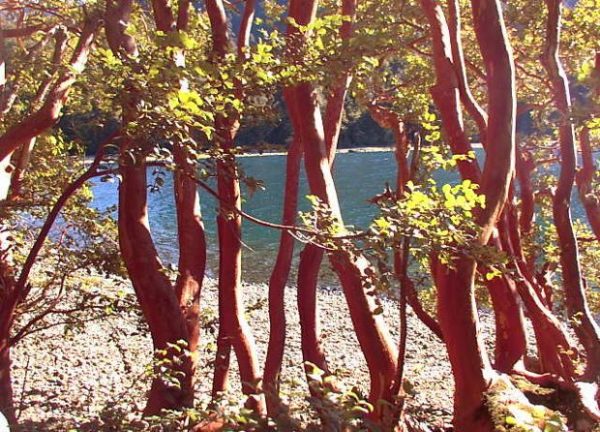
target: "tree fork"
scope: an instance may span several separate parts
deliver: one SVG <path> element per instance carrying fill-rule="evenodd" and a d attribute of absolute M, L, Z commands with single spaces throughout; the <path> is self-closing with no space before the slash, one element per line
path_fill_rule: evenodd
<path fill-rule="evenodd" d="M 585 286 L 579 260 L 579 251 L 571 217 L 571 193 L 575 180 L 577 159 L 575 143 L 575 131 L 571 119 L 571 101 L 568 80 L 559 56 L 561 21 L 561 2 L 557 0 L 546 0 L 548 12 L 546 27 L 546 45 L 541 59 L 550 79 L 554 103 L 561 115 L 561 123 L 559 127 L 560 159 L 560 174 L 557 188 L 553 198 L 553 217 L 559 239 L 560 255 L 567 312 L 573 328 L 586 353 L 587 361 L 586 378 L 595 383 L 600 375 L 600 328 L 591 315 L 585 293 Z"/>
<path fill-rule="evenodd" d="M 301 253 L 298 271 L 297 287 L 298 291 L 298 308 L 301 320 L 302 348 L 305 362 L 311 363 L 328 374 L 329 370 L 320 338 L 319 321 L 317 294 L 318 277 L 324 254 L 323 249 L 311 244 L 307 244 Z M 331 169 L 335 158 L 341 127 L 345 98 L 353 76 L 345 71 L 339 79 L 340 84 L 333 88 L 327 98 L 323 122 L 326 155 Z M 351 38 L 353 23 L 356 12 L 357 0 L 342 0 L 341 14 L 349 18 L 341 24 L 340 35 L 343 40 Z M 296 124 L 295 128 L 300 130 L 302 119 L 297 111 L 292 122 Z M 313 387 L 308 382 L 311 389 L 314 395 Z"/>
<path fill-rule="evenodd" d="M 230 356 L 226 351 L 231 348 L 235 351 L 240 371 L 243 393 L 254 396 L 260 389 L 258 366 L 254 341 L 249 327 L 244 316 L 241 283 L 242 268 L 241 264 L 241 218 L 238 212 L 232 213 L 231 209 L 241 209 L 241 197 L 240 184 L 234 157 L 230 156 L 227 160 L 217 161 L 217 173 L 218 193 L 224 200 L 219 202 L 220 212 L 217 219 L 219 242 L 219 316 L 218 353 L 213 391 L 224 391 L 228 372 Z M 211 25 L 213 61 L 217 62 L 224 58 L 229 49 L 228 25 L 223 0 L 205 0 L 205 5 Z M 216 115 L 215 125 L 217 144 L 226 151 L 230 151 L 234 146 L 234 139 L 239 126 L 239 114 L 230 113 L 226 115 Z M 248 45 L 255 8 L 255 0 L 249 0 L 245 5 L 237 43 L 238 62 L 244 62 L 244 50 Z M 248 402 L 259 415 L 263 415 L 265 410 L 263 399 L 252 397 Z M 244 90 L 241 83 L 237 82 L 237 96 L 243 98 Z"/>
<path fill-rule="evenodd" d="M 268 412 L 271 417 L 276 417 L 278 413 L 279 401 L 279 388 L 281 368 L 285 346 L 286 328 L 285 303 L 285 288 L 291 268 L 294 248 L 294 238 L 288 231 L 282 231 L 276 261 L 269 282 L 269 339 L 263 377 L 263 384 Z M 300 168 L 302 155 L 302 143 L 295 135 L 286 158 L 286 175 L 284 191 L 284 199 L 282 225 L 295 225 L 296 217 L 298 197 Z"/>

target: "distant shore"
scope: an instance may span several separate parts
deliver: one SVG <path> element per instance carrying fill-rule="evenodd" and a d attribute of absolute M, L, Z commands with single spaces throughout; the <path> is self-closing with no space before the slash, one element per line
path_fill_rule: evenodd
<path fill-rule="evenodd" d="M 379 146 L 375 147 L 367 147 L 345 148 L 339 149 L 335 152 L 338 154 L 359 153 L 367 153 L 390 152 L 394 152 L 394 147 L 390 146 Z M 235 156 L 241 158 L 252 157 L 277 156 L 283 156 L 287 155 L 287 151 L 263 151 L 250 149 L 245 153 L 237 155 Z M 481 143 L 471 143 L 472 147 L 475 149 L 482 149 L 483 147 Z M 94 155 L 87 155 L 85 159 L 86 163 L 91 163 L 94 159 Z"/>

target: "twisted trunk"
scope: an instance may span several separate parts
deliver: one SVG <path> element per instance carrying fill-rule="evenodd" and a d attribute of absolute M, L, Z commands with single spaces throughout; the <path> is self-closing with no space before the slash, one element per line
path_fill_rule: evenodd
<path fill-rule="evenodd" d="M 477 221 L 481 227 L 480 244 L 485 245 L 490 240 L 494 227 L 507 199 L 510 183 L 514 170 L 514 139 L 515 91 L 512 59 L 498 2 L 494 0 L 472 2 L 475 30 L 487 72 L 489 121 L 487 128 L 486 148 L 487 154 L 485 167 L 480 176 L 476 161 L 459 165 L 462 177 L 480 183 L 482 192 L 486 197 L 486 207 L 478 214 Z M 455 409 L 454 422 L 456 430 L 485 431 L 493 429 L 491 419 L 484 402 L 484 396 L 489 384 L 495 373 L 492 369 L 480 337 L 478 316 L 474 296 L 476 262 L 467 256 L 457 256 L 454 265 L 455 270 L 441 265 L 434 256 L 432 260 L 434 278 L 438 289 L 438 315 L 448 352 L 455 380 Z M 464 153 L 471 148 L 465 133 L 458 103 L 459 98 L 458 79 L 453 70 L 453 59 L 449 33 L 441 6 L 434 0 L 422 0 L 421 4 L 431 25 L 435 64 L 438 81 L 432 91 L 432 95 L 442 114 L 442 122 L 453 152 Z"/>
<path fill-rule="evenodd" d="M 312 363 L 329 375 L 329 370 L 320 337 L 319 318 L 317 296 L 318 277 L 324 254 L 323 249 L 311 244 L 307 244 L 301 253 L 298 271 L 298 308 L 300 317 L 303 358 L 304 362 Z M 352 77 L 350 73 L 343 73 L 339 79 L 341 83 L 332 89 L 328 97 L 323 121 L 325 152 L 330 170 L 333 165 L 340 133 L 345 99 Z M 341 11 L 342 15 L 346 16 L 350 19 L 344 22 L 340 29 L 340 35 L 342 39 L 348 39 L 352 34 L 352 24 L 356 11 L 357 0 L 343 0 Z M 301 111 L 295 114 L 297 118 L 292 121 L 296 123 L 296 129 L 301 127 L 303 112 Z"/>
<path fill-rule="evenodd" d="M 570 119 L 571 111 L 571 101 L 567 77 L 559 57 L 561 2 L 557 0 L 546 0 L 548 11 L 546 31 L 546 46 L 541 60 L 550 78 L 554 103 L 561 115 L 561 123 L 559 127 L 560 159 L 560 174 L 557 188 L 553 198 L 553 216 L 559 240 L 561 265 L 566 307 L 571 324 L 579 340 L 583 346 L 587 357 L 586 377 L 595 382 L 600 374 L 600 328 L 593 318 L 589 309 L 585 292 L 585 285 L 581 272 L 578 247 L 571 216 L 571 193 L 575 180 L 577 159 L 576 155 L 574 126 Z"/>
<path fill-rule="evenodd" d="M 349 308 L 355 331 L 368 365 L 371 381 L 369 400 L 375 405 L 375 411 L 372 415 L 375 421 L 380 421 L 385 410 L 379 401 L 391 401 L 391 389 L 396 369 L 396 354 L 389 335 L 381 316 L 373 313 L 375 308 L 372 297 L 366 294 L 366 282 L 369 278 L 370 270 L 368 261 L 362 256 L 352 254 L 343 250 L 336 250 L 330 254 L 330 263 L 340 279 Z M 302 122 L 294 126 L 301 137 L 305 150 L 305 167 L 311 192 L 329 206 L 334 217 L 342 224 L 342 220 L 338 199 L 327 156 L 320 113 L 310 84 L 304 83 L 288 89 L 287 104 L 295 106 L 290 110 L 304 113 Z M 303 6 L 303 11 L 308 12 L 308 16 L 293 15 L 299 23 L 304 25 L 313 19 L 317 2 L 308 0 L 299 0 L 290 2 L 290 10 L 294 11 L 294 6 Z"/>

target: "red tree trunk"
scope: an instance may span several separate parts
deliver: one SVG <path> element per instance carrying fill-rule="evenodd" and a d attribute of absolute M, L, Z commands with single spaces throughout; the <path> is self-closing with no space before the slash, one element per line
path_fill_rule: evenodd
<path fill-rule="evenodd" d="M 183 145 L 176 142 L 173 148 L 174 158 L 177 167 L 174 176 L 174 191 L 176 207 L 179 253 L 178 274 L 174 289 L 187 325 L 188 333 L 188 349 L 192 354 L 192 372 L 195 372 L 198 355 L 197 351 L 200 335 L 200 301 L 201 291 L 206 265 L 206 239 L 200 209 L 200 203 L 195 180 L 195 165 L 189 161 L 187 153 Z M 178 18 L 175 18 L 172 7 L 165 0 L 153 0 L 152 5 L 157 29 L 164 32 L 179 30 L 185 30 L 188 22 L 189 2 L 179 2 Z M 120 41 L 117 52 L 121 46 L 130 55 L 134 55 L 138 52 L 134 41 L 124 33 L 122 23 L 128 21 L 131 12 L 132 4 L 131 0 L 126 0 L 119 3 L 112 12 L 107 14 L 107 21 L 114 20 L 113 28 L 120 31 Z M 111 46 L 115 49 L 114 42 Z"/>
<path fill-rule="evenodd" d="M 10 163 L 10 158 L 15 150 L 27 143 L 52 126 L 58 119 L 71 87 L 78 75 L 75 66 L 83 70 L 100 22 L 96 19 L 92 19 L 86 22 L 83 29 L 70 61 L 72 68 L 60 75 L 48 93 L 41 108 L 26 117 L 20 122 L 7 130 L 0 138 L 0 200 L 6 199 L 8 193 L 11 173 L 6 170 Z M 0 226 L 0 409 L 11 423 L 16 423 L 12 393 L 10 351 L 11 346 L 10 333 L 15 317 L 15 312 L 18 304 L 26 295 L 24 283 L 17 286 L 14 276 L 11 259 L 11 245 L 8 239 L 8 229 L 4 226 Z M 3 90 L 6 83 L 5 74 L 3 41 L 0 39 L 0 64 L 0 86 Z M 27 282 L 25 277 L 22 281 Z"/>
<path fill-rule="evenodd" d="M 10 425 L 16 425 L 17 421 L 14 407 L 11 374 L 11 369 L 10 348 L 7 334 L 0 341 L 0 413 L 6 417 Z"/>
<path fill-rule="evenodd" d="M 66 68 L 64 73 L 55 81 L 43 105 L 36 111 L 30 114 L 18 124 L 8 129 L 0 138 L 0 161 L 4 161 L 6 157 L 22 146 L 54 125 L 59 119 L 70 90 L 80 73 L 86 65 L 89 53 L 97 31 L 101 21 L 96 18 L 86 22 L 74 52 L 69 63 L 70 67 Z"/>
<path fill-rule="evenodd" d="M 188 331 L 188 348 L 194 359 L 193 363 L 195 369 L 200 333 L 200 296 L 206 265 L 206 239 L 201 214 L 196 182 L 192 178 L 194 166 L 187 163 L 184 151 L 179 146 L 175 146 L 175 160 L 179 168 L 174 175 L 174 181 L 175 199 L 177 211 L 177 224 L 180 255 L 179 253 L 178 275 L 175 285 L 175 291 L 181 308 L 186 319 Z"/>
<path fill-rule="evenodd" d="M 378 401 L 385 400 L 390 401 L 390 392 L 396 368 L 396 354 L 381 316 L 373 313 L 375 306 L 371 297 L 365 293 L 365 281 L 370 270 L 368 261 L 364 257 L 352 255 L 343 249 L 330 254 L 331 265 L 340 279 L 346 298 L 355 330 L 369 369 L 371 380 L 370 400 L 376 407 L 374 419 L 381 419 L 384 410 Z M 338 221 L 342 221 L 338 200 L 327 156 L 320 113 L 310 84 L 305 83 L 289 89 L 288 104 L 293 104 L 294 108 L 290 110 L 304 113 L 301 123 L 293 126 L 300 135 L 305 148 L 305 167 L 311 192 L 331 208 L 333 215 Z M 304 25 L 313 20 L 317 2 L 309 0 L 293 0 L 290 4 L 290 12 L 297 22 Z"/>
<path fill-rule="evenodd" d="M 177 298 L 170 281 L 165 274 L 149 230 L 147 206 L 146 164 L 142 162 L 135 165 L 121 165 L 122 179 L 119 190 L 119 241 L 122 255 L 144 316 L 149 326 L 155 350 L 166 350 L 168 358 L 174 359 L 179 354 L 174 350 L 166 344 L 176 344 L 180 340 L 188 340 L 188 329 Z M 193 399 L 193 369 L 191 360 L 188 356 L 184 356 L 180 365 L 175 367 L 175 371 L 184 373 L 180 383 L 180 388 L 168 384 L 159 375 L 153 379 L 145 412 L 147 414 L 157 414 L 163 409 L 179 409 L 185 406 L 191 406 Z"/>
<path fill-rule="evenodd" d="M 559 129 L 560 156 L 561 168 L 558 185 L 553 200 L 553 214 L 559 240 L 562 275 L 567 310 L 569 318 L 577 336 L 584 348 L 587 358 L 587 377 L 596 382 L 600 373 L 600 328 L 593 318 L 589 309 L 585 292 L 585 286 L 580 267 L 578 246 L 571 219 L 571 193 L 575 181 L 577 160 L 576 155 L 574 126 L 569 118 L 571 114 L 571 104 L 568 80 L 559 58 L 561 2 L 557 0 L 546 0 L 548 11 L 546 34 L 546 45 L 542 61 L 550 78 L 554 102 L 562 117 Z"/>
<path fill-rule="evenodd" d="M 513 239 L 519 239 L 518 234 L 512 235 L 508 232 L 518 230 L 517 224 L 506 215 L 499 223 L 498 228 L 502 234 L 500 238 L 503 243 L 503 247 L 512 261 L 517 278 L 515 278 L 517 291 L 523 301 L 535 333 L 542 372 L 549 372 L 562 377 L 568 381 L 572 379 L 574 371 L 574 362 L 576 358 L 576 351 L 569 341 L 558 320 L 546 307 L 540 295 L 541 290 L 523 255 L 519 242 L 513 243 Z"/>
<path fill-rule="evenodd" d="M 10 160 L 14 152 L 26 145 L 51 127 L 57 122 L 61 115 L 63 107 L 67 100 L 70 89 L 85 66 L 100 23 L 97 18 L 90 18 L 85 24 L 70 60 L 69 65 L 49 89 L 41 107 L 28 115 L 20 122 L 7 130 L 0 138 L 0 200 L 5 199 L 9 192 L 11 176 Z"/>
<path fill-rule="evenodd" d="M 596 170 L 595 163 L 593 157 L 590 139 L 590 132 L 588 128 L 584 127 L 580 134 L 579 140 L 582 157 L 583 166 L 578 172 L 576 177 L 579 195 L 581 201 L 584 207 L 591 228 L 596 238 L 600 241 L 600 203 L 593 190 L 593 180 Z"/>
<path fill-rule="evenodd" d="M 245 394 L 258 394 L 259 373 L 254 341 L 248 325 L 244 317 L 243 302 L 241 295 L 242 252 L 241 237 L 241 216 L 231 209 L 241 209 L 241 193 L 235 162 L 232 158 L 229 162 L 218 162 L 218 192 L 221 200 L 220 213 L 217 218 L 219 245 L 219 327 L 218 344 L 221 357 L 217 359 L 214 384 L 213 390 L 220 393 L 226 389 L 228 364 L 221 360 L 229 361 L 229 354 L 225 355 L 226 346 L 234 349 L 239 366 L 242 384 L 242 389 Z M 260 403 L 254 403 L 254 408 L 261 412 L 263 408 Z M 233 143 L 231 138 L 228 145 L 222 143 L 224 148 L 230 148 Z"/>
<path fill-rule="evenodd" d="M 481 141 L 485 146 L 487 130 L 487 114 L 477 102 L 471 92 L 467 77 L 461 38 L 461 28 L 460 5 L 459 0 L 448 0 L 448 8 L 449 18 L 448 22 L 451 48 L 454 68 L 456 75 L 460 98 L 462 104 L 477 125 Z"/>
<path fill-rule="evenodd" d="M 219 208 L 220 212 L 217 218 L 219 245 L 219 330 L 217 355 L 213 388 L 214 393 L 221 392 L 226 389 L 231 347 L 235 352 L 240 371 L 243 393 L 248 394 L 257 394 L 260 387 L 258 365 L 253 337 L 244 316 L 241 288 L 242 265 L 241 260 L 242 246 L 241 215 L 234 210 L 241 210 L 241 198 L 240 183 L 234 157 L 230 156 L 227 160 L 218 161 L 217 166 L 218 191 L 220 198 Z M 222 0 L 206 0 L 205 4 L 211 25 L 214 57 L 216 61 L 224 58 L 228 50 L 227 18 Z M 215 122 L 217 144 L 226 152 L 234 148 L 234 140 L 238 127 L 238 119 L 236 114 L 230 113 L 228 117 L 218 115 Z M 247 46 L 255 7 L 254 1 L 248 1 L 245 6 L 238 42 L 238 60 L 243 61 L 243 49 Z M 259 414 L 263 414 L 264 408 L 262 400 L 253 399 L 248 402 Z M 238 97 L 243 97 L 243 89 L 238 82 Z"/>
<path fill-rule="evenodd" d="M 297 279 L 298 291 L 298 308 L 300 317 L 301 329 L 303 358 L 304 362 L 310 362 L 325 372 L 329 373 L 325 355 L 320 338 L 319 320 L 317 294 L 318 277 L 324 254 L 323 249 L 309 243 L 301 253 Z M 340 79 L 341 84 L 335 87 L 328 96 L 323 125 L 327 159 L 331 169 L 335 156 L 340 132 L 346 94 L 353 76 L 346 72 Z M 340 30 L 341 39 L 348 39 L 352 33 L 352 23 L 356 10 L 356 0 L 343 0 L 341 14 L 347 16 L 350 20 L 343 23 Z M 293 120 L 297 123 L 303 121 L 299 118 Z M 296 116 L 301 116 L 303 112 L 298 112 Z"/>
<path fill-rule="evenodd" d="M 165 409 L 179 409 L 193 404 L 194 394 L 194 371 L 195 359 L 169 346 L 178 345 L 180 340 L 186 341 L 189 349 L 193 349 L 190 331 L 197 337 L 198 329 L 192 326 L 189 317 L 197 319 L 198 310 L 193 302 L 198 295 L 204 268 L 203 233 L 199 216 L 196 188 L 182 170 L 189 170 L 182 149 L 175 145 L 175 159 L 180 164 L 174 180 L 177 210 L 180 250 L 180 272 L 176 291 L 165 272 L 151 235 L 148 219 L 146 156 L 138 154 L 133 157 L 128 153 L 137 146 L 129 136 L 121 144 L 121 171 L 122 179 L 119 189 L 119 240 L 122 256 L 141 308 L 149 327 L 155 351 L 160 351 L 157 359 L 166 358 L 174 362 L 167 380 L 159 374 L 153 378 L 144 414 L 154 415 Z M 106 32 L 109 44 L 116 54 L 134 56 L 137 52 L 135 41 L 124 32 L 131 12 L 132 0 L 125 0 L 116 5 L 112 1 L 107 4 Z M 123 106 L 123 120 L 125 124 L 137 120 L 137 105 L 141 97 L 140 92 L 134 88 L 125 88 L 127 99 Z M 171 28 L 169 22 L 162 20 L 164 9 L 157 7 L 155 19 L 158 28 L 165 31 Z M 181 310 L 180 299 L 190 309 Z M 169 382 L 173 377 L 179 381 L 179 386 Z M 199 236 L 192 240 L 191 235 Z"/>
<path fill-rule="evenodd" d="M 494 375 L 480 337 L 478 317 L 474 297 L 474 283 L 476 267 L 474 260 L 464 256 L 458 256 L 454 264 L 456 270 L 445 267 L 433 260 L 434 276 L 438 290 L 438 314 L 455 379 L 455 409 L 454 422 L 456 430 L 483 431 L 493 430 L 491 420 L 484 403 L 484 395 L 490 380 Z M 486 197 L 486 207 L 478 216 L 478 222 L 482 228 L 480 239 L 481 244 L 487 244 L 506 200 L 514 167 L 514 114 L 515 110 L 514 77 L 512 58 L 506 37 L 499 4 L 491 0 L 473 2 L 473 12 L 475 28 L 488 76 L 488 96 L 489 118 L 486 147 L 487 153 L 486 164 L 481 177 L 481 190 Z M 446 42 L 450 40 L 442 9 L 434 0 L 422 0 L 421 4 L 431 25 L 435 63 L 438 81 L 431 93 L 442 114 L 442 120 L 446 134 L 455 153 L 464 153 L 471 148 L 465 134 L 458 104 L 459 91 L 456 84 L 452 82 L 452 51 Z M 463 177 L 477 181 L 479 174 L 474 162 L 458 165 Z"/>
<path fill-rule="evenodd" d="M 52 69 L 48 72 L 48 76 L 43 80 L 36 92 L 29 109 L 31 111 L 36 111 L 45 100 L 53 82 L 53 77 L 61 65 L 63 55 L 67 45 L 67 36 L 65 31 L 61 29 L 57 29 L 54 35 L 55 42 L 54 51 L 51 59 Z M 10 199 L 14 199 L 20 197 L 22 193 L 22 186 L 29 161 L 38 137 L 33 137 L 30 141 L 21 146 L 14 161 L 14 169 L 11 175 Z"/>
<path fill-rule="evenodd" d="M 291 268 L 294 248 L 294 239 L 289 233 L 284 231 L 281 235 L 279 248 L 274 268 L 269 281 L 269 320 L 270 326 L 269 341 L 265 363 L 263 378 L 263 386 L 265 394 L 268 412 L 271 417 L 276 417 L 278 413 L 280 375 L 285 345 L 286 329 L 285 302 L 285 288 Z M 286 162 L 286 176 L 284 192 L 284 203 L 282 221 L 282 225 L 294 225 L 296 221 L 300 167 L 302 155 L 302 143 L 295 137 L 288 151 Z"/>

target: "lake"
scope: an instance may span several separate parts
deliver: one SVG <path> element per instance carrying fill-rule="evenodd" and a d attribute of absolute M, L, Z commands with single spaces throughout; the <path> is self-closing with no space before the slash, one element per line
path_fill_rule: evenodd
<path fill-rule="evenodd" d="M 334 176 L 345 223 L 359 227 L 366 227 L 377 211 L 376 206 L 369 204 L 368 199 L 381 192 L 386 184 L 395 185 L 396 167 L 393 151 L 378 151 L 376 152 L 340 153 L 335 157 Z M 267 190 L 258 191 L 244 202 L 244 211 L 261 219 L 277 223 L 281 221 L 282 198 L 285 176 L 285 155 L 265 155 L 261 156 L 241 157 L 239 161 L 248 175 L 264 181 Z M 244 279 L 250 282 L 267 282 L 269 277 L 278 247 L 280 232 L 254 224 L 245 220 L 243 226 L 243 241 L 246 246 L 243 251 Z M 167 264 L 177 262 L 176 220 L 171 176 L 167 175 L 165 184 L 160 191 L 149 193 L 150 221 L 153 236 L 162 260 Z M 217 268 L 218 252 L 215 221 L 217 204 L 214 198 L 204 191 L 200 190 L 202 209 L 208 240 L 209 275 L 214 276 Z M 117 183 L 94 183 L 94 206 L 101 209 L 116 204 L 117 196 Z M 304 173 L 301 175 L 300 210 L 308 210 L 310 206 L 304 197 L 309 193 Z M 454 182 L 458 176 L 445 173 L 436 178 L 439 183 Z M 575 214 L 581 214 L 580 204 L 576 200 L 574 210 Z M 331 282 L 331 278 L 327 277 L 328 269 L 324 266 L 325 280 Z M 296 257 L 300 248 L 296 247 Z"/>

